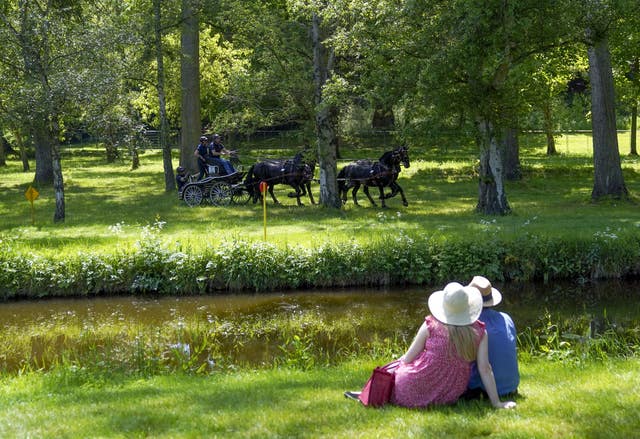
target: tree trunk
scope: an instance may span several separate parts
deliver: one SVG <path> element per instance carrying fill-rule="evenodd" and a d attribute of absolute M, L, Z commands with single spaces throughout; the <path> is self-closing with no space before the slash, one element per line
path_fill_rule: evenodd
<path fill-rule="evenodd" d="M 131 170 L 135 170 L 139 168 L 140 166 L 140 162 L 138 146 L 136 145 L 132 145 L 134 146 L 130 148 L 131 162 Z"/>
<path fill-rule="evenodd" d="M 106 158 L 107 163 L 113 163 L 118 159 L 119 155 L 118 147 L 115 145 L 111 139 L 108 135 L 104 142 Z"/>
<path fill-rule="evenodd" d="M 64 187 L 63 177 L 60 156 L 59 146 L 57 141 L 54 142 L 52 149 L 53 184 L 55 197 L 55 211 L 53 220 L 57 223 L 60 222 L 64 222 L 65 218 L 65 210 Z"/>
<path fill-rule="evenodd" d="M 510 128 L 505 130 L 504 139 L 504 160 L 505 178 L 510 181 L 516 181 L 522 179 L 521 165 L 519 159 L 519 147 L 518 128 Z"/>
<path fill-rule="evenodd" d="M 160 146 L 163 152 L 163 162 L 165 181 L 165 191 L 170 192 L 176 189 L 175 177 L 173 169 L 171 153 L 171 148 L 168 142 L 168 126 L 166 110 L 166 101 L 164 83 L 164 70 L 161 19 L 161 0 L 153 0 L 154 16 L 154 25 L 155 43 L 157 67 L 157 89 L 159 105 L 160 128 L 159 139 Z"/>
<path fill-rule="evenodd" d="M 17 144 L 20 154 L 20 158 L 23 165 L 23 172 L 30 172 L 30 167 L 29 163 L 25 144 L 22 136 L 20 130 L 14 130 L 13 133 L 16 139 Z"/>
<path fill-rule="evenodd" d="M 53 115 L 54 111 L 50 109 L 52 116 L 52 121 L 50 125 L 51 150 L 52 154 L 53 181 L 53 185 L 55 197 L 55 210 L 53 220 L 55 223 L 64 222 L 66 216 L 65 211 L 64 184 L 61 162 L 60 151 L 60 146 L 57 139 L 60 132 L 60 127 L 57 121 L 57 116 Z"/>
<path fill-rule="evenodd" d="M 323 88 L 333 67 L 333 52 L 327 54 L 322 42 L 320 32 L 320 17 L 314 13 L 312 20 L 313 68 L 314 83 L 315 87 L 316 121 L 316 130 L 319 166 L 320 172 L 320 204 L 326 207 L 341 208 L 342 204 L 339 196 L 337 182 L 337 161 L 336 154 L 337 143 L 335 125 L 335 110 L 333 106 L 323 101 Z"/>
<path fill-rule="evenodd" d="M 555 143 L 553 119 L 551 113 L 551 106 L 550 102 L 545 102 L 542 109 L 543 115 L 543 120 L 544 128 L 546 136 L 547 144 L 547 151 L 546 153 L 548 156 L 557 154 L 557 151 Z"/>
<path fill-rule="evenodd" d="M 200 103 L 199 53 L 199 18 L 194 0 L 182 0 L 182 15 L 183 19 L 181 41 L 181 131 L 180 164 L 188 169 L 191 174 L 197 169 L 196 159 L 194 155 L 194 150 L 201 134 Z"/>
<path fill-rule="evenodd" d="M 630 155 L 636 156 L 638 155 L 637 148 L 637 120 L 638 104 L 636 99 L 632 106 L 631 117 L 631 121 L 630 144 Z"/>
<path fill-rule="evenodd" d="M 617 139 L 614 86 L 607 39 L 603 37 L 596 41 L 588 48 L 589 72 L 591 88 L 594 165 L 594 185 L 591 199 L 596 200 L 602 197 L 609 196 L 619 198 L 628 196 L 628 192 L 623 179 Z"/>
<path fill-rule="evenodd" d="M 36 121 L 31 127 L 32 138 L 34 142 L 35 156 L 35 163 L 36 167 L 35 172 L 34 182 L 38 184 L 48 186 L 53 183 L 54 176 L 52 160 L 52 139 L 49 138 L 50 133 L 46 128 L 46 124 L 42 121 Z"/>
<path fill-rule="evenodd" d="M 504 215 L 511 212 L 507 199 L 503 181 L 503 163 L 501 147 L 501 142 L 496 137 L 496 133 L 491 123 L 481 118 L 477 124 L 480 152 L 479 181 L 479 197 L 476 211 L 483 214 L 492 215 Z"/>
<path fill-rule="evenodd" d="M 4 137 L 0 135 L 0 166 L 2 167 L 6 167 L 6 146 L 4 145 L 8 145 L 8 143 Z"/>

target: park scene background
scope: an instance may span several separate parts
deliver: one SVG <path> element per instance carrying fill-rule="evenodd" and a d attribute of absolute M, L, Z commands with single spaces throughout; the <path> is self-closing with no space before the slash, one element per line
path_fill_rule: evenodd
<path fill-rule="evenodd" d="M 0 434 L 4 437 L 436 437 L 633 437 L 638 426 L 638 273 L 640 269 L 637 133 L 639 7 L 634 1 L 474 2 L 388 2 L 160 1 L 94 2 L 3 2 L 0 110 L 0 283 L 2 326 L 0 353 Z M 342 392 L 360 388 L 374 367 L 402 355 L 426 311 L 426 296 L 451 280 L 465 282 L 477 273 L 489 277 L 505 294 L 504 310 L 516 316 L 522 383 L 514 412 L 495 412 L 485 400 L 413 411 L 392 406 L 372 411 L 344 399 Z M 227 147 L 238 151 L 243 170 L 263 159 L 286 159 L 305 149 L 317 161 L 312 190 L 320 204 L 297 206 L 286 185 L 275 188 L 281 203 L 254 204 L 188 207 L 176 194 L 174 170 L 179 164 L 196 172 L 193 151 L 201 134 L 220 133 Z M 411 165 L 398 173 L 409 206 L 396 197 L 387 200 L 388 208 L 373 207 L 360 192 L 360 206 L 338 201 L 336 172 L 352 160 L 377 158 L 398 145 L 408 146 Z M 36 189 L 39 197 L 28 201 L 29 188 Z"/>

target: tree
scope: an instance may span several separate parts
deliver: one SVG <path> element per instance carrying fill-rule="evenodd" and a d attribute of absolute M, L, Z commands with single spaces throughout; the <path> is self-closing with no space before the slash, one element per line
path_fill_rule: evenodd
<path fill-rule="evenodd" d="M 162 39 L 162 27 L 161 0 L 153 0 L 154 20 L 154 37 L 156 57 L 157 73 L 157 88 L 160 124 L 160 143 L 163 153 L 163 161 L 165 181 L 165 190 L 168 192 L 174 190 L 176 186 L 172 163 L 171 150 L 168 141 L 168 124 L 166 108 L 165 82 L 164 57 Z"/>
<path fill-rule="evenodd" d="M 591 100 L 593 133 L 594 171 L 594 185 L 591 196 L 594 201 L 607 196 L 619 198 L 628 196 L 628 191 L 624 182 L 618 148 L 615 105 L 615 93 L 608 41 L 608 35 L 610 27 L 615 21 L 615 8 L 611 8 L 598 0 L 588 0 L 588 8 L 586 34 L 586 39 L 589 62 L 589 74 L 591 89 Z"/>
<path fill-rule="evenodd" d="M 568 105 L 564 100 L 569 86 L 570 94 L 586 88 L 585 82 L 578 78 L 574 77 L 576 71 L 586 71 L 586 61 L 581 54 L 580 45 L 567 40 L 566 44 L 551 48 L 544 53 L 537 54 L 528 60 L 521 76 L 522 81 L 524 85 L 523 90 L 524 100 L 532 110 L 537 110 L 541 117 L 541 125 L 545 133 L 547 146 L 546 154 L 549 156 L 557 153 L 555 138 L 557 129 L 560 123 L 560 115 L 562 107 Z"/>
<path fill-rule="evenodd" d="M 459 1 L 449 2 L 415 3 L 403 10 L 400 16 L 402 40 L 397 62 L 402 64 L 407 57 L 415 59 L 404 64 L 417 69 L 410 73 L 415 85 L 407 89 L 413 92 L 417 89 L 421 98 L 429 100 L 432 106 L 462 115 L 473 122 L 479 151 L 479 193 L 476 211 L 486 214 L 505 214 L 511 212 L 504 185 L 505 172 L 504 149 L 506 134 L 513 128 L 519 105 L 519 90 L 523 84 L 514 81 L 514 73 L 534 54 L 543 52 L 561 40 L 564 29 L 559 22 L 564 2 L 521 0 L 507 2 L 500 1 L 476 2 Z"/>
<path fill-rule="evenodd" d="M 27 92 L 13 98 L 13 103 L 18 105 L 8 110 L 18 112 L 21 122 L 20 130 L 29 131 L 34 143 L 36 154 L 36 169 L 34 181 L 39 184 L 53 184 L 55 196 L 55 205 L 54 222 L 62 222 L 65 218 L 64 185 L 60 159 L 59 140 L 62 136 L 65 110 L 73 106 L 75 96 L 72 84 L 78 77 L 73 60 L 79 45 L 78 32 L 82 14 L 80 2 L 59 3 L 21 0 L 10 4 L 2 21 L 4 28 L 1 34 L 10 37 L 7 41 L 12 53 L 20 55 L 21 64 L 13 63 L 18 83 L 14 90 L 23 90 Z"/>
<path fill-rule="evenodd" d="M 189 169 L 197 169 L 193 151 L 201 134 L 200 99 L 199 36 L 199 15 L 196 0 L 182 0 L 182 7 L 181 58 L 181 131 L 180 164 Z"/>
<path fill-rule="evenodd" d="M 637 131 L 638 103 L 640 99 L 640 3 L 632 2 L 624 5 L 622 16 L 618 21 L 617 29 L 610 37 L 612 61 L 615 66 L 614 71 L 614 77 L 618 99 L 623 108 L 629 114 L 631 127 L 629 153 L 634 156 L 638 156 L 637 145 Z"/>
<path fill-rule="evenodd" d="M 315 87 L 316 122 L 317 144 L 320 172 L 320 203 L 327 207 L 340 208 L 342 204 L 339 195 L 337 183 L 337 161 L 336 125 L 337 111 L 334 105 L 325 98 L 324 91 L 333 69 L 334 61 L 334 54 L 332 50 L 324 46 L 322 35 L 322 20 L 318 12 L 314 12 L 312 16 L 312 40 L 314 57 L 313 58 L 313 75 Z"/>

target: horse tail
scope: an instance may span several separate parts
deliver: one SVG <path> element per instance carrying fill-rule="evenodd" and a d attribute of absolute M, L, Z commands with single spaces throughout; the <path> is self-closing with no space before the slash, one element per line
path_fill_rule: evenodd
<path fill-rule="evenodd" d="M 345 181 L 344 177 L 345 175 L 345 171 L 343 167 L 339 172 L 337 176 L 338 186 L 339 192 L 340 190 L 341 192 L 345 185 Z"/>
<path fill-rule="evenodd" d="M 254 169 L 255 165 L 252 165 L 247 172 L 244 182 L 245 187 L 248 192 L 255 202 L 256 198 L 256 185 L 254 175 Z"/>

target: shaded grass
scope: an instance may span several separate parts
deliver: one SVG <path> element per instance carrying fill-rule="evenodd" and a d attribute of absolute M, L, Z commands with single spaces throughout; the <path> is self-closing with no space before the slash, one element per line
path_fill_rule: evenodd
<path fill-rule="evenodd" d="M 255 438 L 290 437 L 378 437 L 382 438 L 415 437 L 581 438 L 586 437 L 610 438 L 634 437 L 640 424 L 638 359 L 591 362 L 580 367 L 541 360 L 521 361 L 522 380 L 517 408 L 512 411 L 496 411 L 485 401 L 460 402 L 453 406 L 416 410 L 388 406 L 379 410 L 366 408 L 343 397 L 344 390 L 360 388 L 376 364 L 370 360 L 349 362 L 335 367 L 317 368 L 304 372 L 287 369 L 236 372 L 200 377 L 177 375 L 146 378 L 83 376 L 82 371 L 27 375 L 1 379 L 0 392 L 4 403 L 0 408 L 0 435 L 4 437 L 232 437 Z"/>

